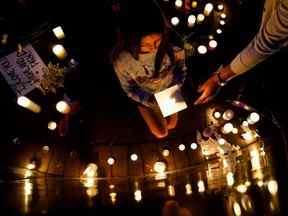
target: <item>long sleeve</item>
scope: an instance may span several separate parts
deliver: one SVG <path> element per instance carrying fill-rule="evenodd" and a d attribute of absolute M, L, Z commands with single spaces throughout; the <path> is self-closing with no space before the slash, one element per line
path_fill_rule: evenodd
<path fill-rule="evenodd" d="M 173 72 L 173 77 L 172 84 L 184 85 L 183 84 L 184 82 L 187 74 L 187 70 L 185 62 L 185 51 L 182 49 L 178 47 L 174 47 L 173 50 L 174 50 L 175 60 L 176 66 Z"/>
<path fill-rule="evenodd" d="M 151 93 L 145 91 L 140 88 L 137 84 L 132 78 L 126 70 L 122 67 L 121 68 L 121 63 L 116 63 L 118 62 L 114 63 L 114 69 L 120 82 L 122 88 L 125 92 L 127 95 L 127 96 L 140 103 L 144 105 L 148 106 L 148 99 L 150 98 L 151 94 Z"/>
<path fill-rule="evenodd" d="M 257 34 L 244 50 L 242 50 L 230 64 L 232 71 L 238 75 L 246 72 L 272 55 L 283 47 L 287 45 L 288 37 L 288 0 L 283 0 L 278 3 L 277 7 L 273 10 L 270 17 L 262 26 Z M 271 1 L 267 0 L 265 1 Z"/>

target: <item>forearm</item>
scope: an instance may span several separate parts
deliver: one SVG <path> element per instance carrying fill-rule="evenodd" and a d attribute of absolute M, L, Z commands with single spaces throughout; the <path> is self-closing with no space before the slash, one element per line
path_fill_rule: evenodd
<path fill-rule="evenodd" d="M 241 74 L 246 72 L 272 55 L 285 45 L 287 45 L 288 37 L 288 0 L 283 0 L 273 12 L 267 22 L 263 24 L 263 25 L 255 37 L 242 52 L 238 54 L 236 58 L 231 62 L 230 66 L 232 71 L 236 74 Z"/>

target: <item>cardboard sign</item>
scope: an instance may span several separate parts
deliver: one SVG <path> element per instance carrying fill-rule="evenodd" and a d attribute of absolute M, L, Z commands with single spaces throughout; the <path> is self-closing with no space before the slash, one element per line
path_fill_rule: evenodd
<path fill-rule="evenodd" d="M 25 95 L 30 92 L 34 89 L 40 86 L 40 81 L 43 75 L 43 71 L 46 67 L 42 60 L 32 46 L 33 45 L 26 45 L 21 52 L 14 52 L 0 59 L 0 71 L 9 85 L 17 95 Z"/>

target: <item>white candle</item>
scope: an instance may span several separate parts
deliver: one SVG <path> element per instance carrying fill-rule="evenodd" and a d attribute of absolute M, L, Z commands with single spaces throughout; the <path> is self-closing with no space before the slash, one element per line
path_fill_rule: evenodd
<path fill-rule="evenodd" d="M 191 3 L 192 8 L 196 8 L 198 4 L 197 1 L 192 1 L 192 5 Z"/>
<path fill-rule="evenodd" d="M 223 4 L 219 4 L 217 7 L 219 11 L 220 9 L 220 11 L 224 9 L 224 5 Z"/>
<path fill-rule="evenodd" d="M 217 34 L 221 34 L 222 32 L 222 30 L 220 29 L 218 29 L 216 30 Z"/>
<path fill-rule="evenodd" d="M 41 111 L 41 107 L 37 104 L 32 101 L 28 98 L 24 96 L 19 96 L 21 97 L 18 97 L 17 101 L 18 105 L 23 107 L 35 113 L 39 113 Z"/>
<path fill-rule="evenodd" d="M 211 3 L 207 3 L 204 8 L 204 14 L 207 16 L 209 16 L 213 9 L 213 4 Z"/>
<path fill-rule="evenodd" d="M 173 26 L 177 26 L 178 25 L 180 21 L 178 17 L 172 17 L 171 20 L 171 22 Z"/>
<path fill-rule="evenodd" d="M 61 26 L 59 26 L 53 29 L 53 31 L 54 35 L 59 39 L 63 39 L 65 36 L 64 32 Z"/>
<path fill-rule="evenodd" d="M 53 121 L 50 121 L 48 124 L 48 129 L 51 130 L 55 130 L 57 127 L 57 123 Z"/>
<path fill-rule="evenodd" d="M 175 7 L 177 8 L 181 8 L 183 4 L 182 0 L 176 0 L 175 3 Z"/>
<path fill-rule="evenodd" d="M 215 40 L 210 40 L 209 43 L 209 47 L 214 49 L 215 48 L 217 47 L 217 41 Z"/>
<path fill-rule="evenodd" d="M 66 58 L 67 54 L 67 53 L 65 49 L 61 44 L 56 44 L 58 45 L 54 45 L 52 49 L 53 53 L 60 59 L 62 60 Z"/>
<path fill-rule="evenodd" d="M 194 26 L 196 21 L 196 17 L 194 15 L 190 15 L 188 18 L 188 27 L 193 27 Z"/>
<path fill-rule="evenodd" d="M 223 19 L 225 19 L 226 18 L 226 14 L 224 13 L 223 13 L 219 16 Z"/>
<path fill-rule="evenodd" d="M 204 21 L 205 17 L 203 14 L 198 14 L 197 17 L 197 23 L 202 23 Z"/>
<path fill-rule="evenodd" d="M 71 108 L 70 107 L 67 102 L 63 101 L 59 101 L 56 105 L 56 107 L 57 111 L 64 114 L 68 114 L 69 113 Z"/>
<path fill-rule="evenodd" d="M 199 54 L 203 54 L 207 53 L 207 47 L 203 45 L 200 45 L 197 49 Z"/>
<path fill-rule="evenodd" d="M 220 25 L 225 25 L 227 23 L 223 20 L 221 20 L 219 21 Z"/>

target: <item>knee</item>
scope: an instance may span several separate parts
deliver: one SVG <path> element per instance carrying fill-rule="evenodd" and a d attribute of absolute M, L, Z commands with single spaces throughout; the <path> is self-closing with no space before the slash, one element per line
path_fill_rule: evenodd
<path fill-rule="evenodd" d="M 167 137 L 168 135 L 168 129 L 166 128 L 162 128 L 164 129 L 153 130 L 152 133 L 157 139 L 161 139 Z"/>

